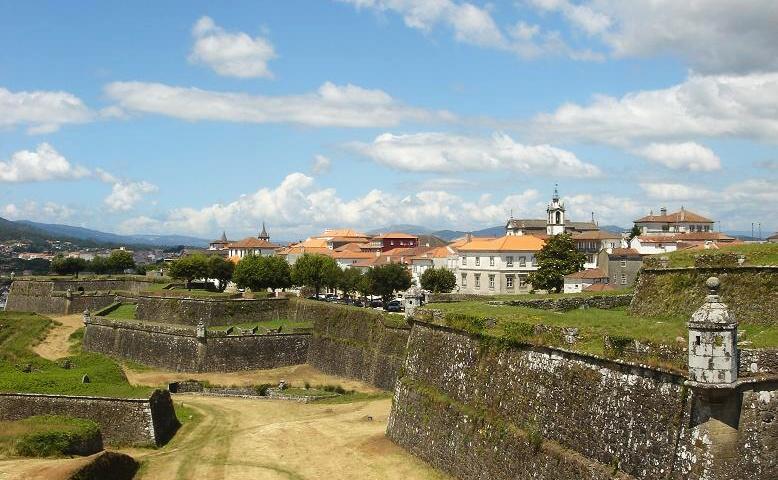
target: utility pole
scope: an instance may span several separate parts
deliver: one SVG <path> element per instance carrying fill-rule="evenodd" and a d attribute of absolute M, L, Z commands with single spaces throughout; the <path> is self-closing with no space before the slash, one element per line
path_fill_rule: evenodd
<path fill-rule="evenodd" d="M 751 225 L 751 238 L 753 241 L 754 237 L 754 222 L 752 222 Z"/>
<path fill-rule="evenodd" d="M 758 236 L 760 242 L 762 240 L 761 223 L 760 221 L 758 224 Z"/>

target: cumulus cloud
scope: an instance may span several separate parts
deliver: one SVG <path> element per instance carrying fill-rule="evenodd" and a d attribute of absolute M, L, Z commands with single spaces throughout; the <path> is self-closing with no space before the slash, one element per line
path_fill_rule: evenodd
<path fill-rule="evenodd" d="M 39 221 L 59 221 L 66 220 L 72 217 L 74 211 L 69 207 L 52 202 L 42 202 L 28 201 L 20 204 L 14 203 L 7 204 L 0 208 L 0 216 L 10 220 L 22 220 L 20 219 Z"/>
<path fill-rule="evenodd" d="M 20 183 L 25 182 L 35 182 L 55 180 L 73 180 L 85 177 L 90 174 L 89 170 L 81 166 L 73 165 L 63 156 L 47 143 L 40 143 L 35 151 L 23 150 L 14 153 L 9 161 L 0 163 L 0 182 Z"/>
<path fill-rule="evenodd" d="M 668 88 L 629 93 L 619 98 L 599 94 L 587 105 L 568 103 L 549 114 L 540 114 L 533 119 L 532 126 L 538 136 L 564 137 L 619 145 L 623 145 L 637 140 L 668 139 L 683 137 L 737 137 L 773 141 L 778 135 L 778 72 L 735 76 L 692 76 L 682 83 Z"/>
<path fill-rule="evenodd" d="M 665 144 L 667 143 L 652 143 L 646 146 L 636 149 L 635 153 L 651 161 L 675 170 L 704 171 L 713 171 L 721 169 L 721 163 L 719 157 L 709 148 L 693 142 Z"/>
<path fill-rule="evenodd" d="M 397 101 L 384 91 L 376 89 L 367 89 L 349 84 L 339 86 L 326 81 L 316 92 L 297 95 L 267 96 L 211 91 L 194 88 L 178 87 L 157 83 L 133 82 L 115 82 L 107 85 L 105 91 L 122 109 L 132 112 L 159 114 L 190 121 L 204 120 L 255 123 L 285 123 L 316 127 L 380 127 L 393 126 L 406 121 L 418 122 L 453 121 L 456 117 L 447 111 L 432 111 L 405 105 Z"/>
<path fill-rule="evenodd" d="M 381 164 L 404 171 L 425 172 L 443 172 L 497 170 L 509 170 L 532 174 L 541 174 L 589 177 L 601 175 L 598 167 L 580 160 L 571 152 L 548 145 L 525 145 L 516 142 L 505 133 L 496 133 L 489 137 L 470 137 L 435 132 L 401 135 L 386 133 L 380 135 L 371 143 L 352 142 L 346 146 Z"/>
<path fill-rule="evenodd" d="M 252 37 L 242 32 L 232 33 L 224 31 L 221 27 L 217 26 L 210 17 L 204 16 L 197 21 L 192 30 L 195 41 L 189 57 L 190 62 L 209 66 L 220 75 L 242 78 L 273 77 L 272 73 L 269 69 L 267 63 L 277 56 L 273 46 L 267 39 L 260 36 Z"/>
<path fill-rule="evenodd" d="M 130 211 L 148 194 L 158 192 L 158 187 L 146 181 L 130 182 L 124 182 L 118 181 L 112 185 L 112 192 L 103 200 L 111 211 Z"/>
<path fill-rule="evenodd" d="M 767 179 L 747 179 L 742 181 L 736 182 L 717 190 L 710 187 L 696 184 L 666 183 L 642 183 L 641 187 L 650 198 L 673 201 L 697 201 L 701 204 L 725 211 L 741 209 L 759 212 L 756 216 L 774 217 L 774 206 L 778 200 L 778 191 L 775 187 L 775 181 Z"/>
<path fill-rule="evenodd" d="M 316 175 L 329 172 L 331 168 L 331 161 L 328 157 L 318 154 L 314 156 L 311 172 Z"/>
<path fill-rule="evenodd" d="M 0 86 L 0 128 L 6 128 L 18 126 L 26 126 L 28 133 L 33 134 L 49 133 L 58 130 L 61 125 L 83 123 L 91 121 L 94 117 L 94 113 L 77 97 L 69 93 L 60 91 L 30 91 L 12 92 Z"/>

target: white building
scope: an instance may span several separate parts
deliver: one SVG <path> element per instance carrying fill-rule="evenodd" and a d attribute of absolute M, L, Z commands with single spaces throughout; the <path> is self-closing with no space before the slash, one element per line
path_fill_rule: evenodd
<path fill-rule="evenodd" d="M 561 233 L 577 233 L 598 230 L 597 225 L 593 222 L 575 222 L 569 221 L 566 217 L 566 212 L 564 204 L 560 199 L 558 192 L 558 188 L 555 187 L 554 193 L 551 202 L 548 206 L 546 211 L 547 215 L 545 219 L 518 219 L 510 218 L 506 225 L 506 234 L 510 236 L 531 235 L 541 236 L 546 235 L 555 235 Z"/>
<path fill-rule="evenodd" d="M 544 239 L 529 235 L 507 235 L 496 239 L 474 239 L 457 248 L 458 256 L 456 272 L 459 293 L 484 294 L 509 294 L 528 293 L 532 288 L 527 279 L 528 274 L 537 269 L 535 255 L 544 245 Z"/>
<path fill-rule="evenodd" d="M 652 212 L 647 216 L 635 220 L 634 223 L 641 231 L 641 235 L 671 235 L 681 233 L 704 232 L 713 232 L 714 221 L 692 212 L 685 210 L 683 206 L 679 211 L 667 214 L 667 209 L 662 207 L 659 215 L 654 215 Z"/>
<path fill-rule="evenodd" d="M 609 285 L 609 279 L 608 274 L 598 267 L 593 269 L 587 269 L 571 274 L 564 276 L 564 282 L 563 293 L 579 293 L 584 291 L 588 291 L 594 288 L 601 289 Z"/>
<path fill-rule="evenodd" d="M 270 237 L 266 230 L 263 222 L 261 233 L 256 237 L 249 237 L 239 241 L 229 243 L 228 248 L 228 255 L 230 259 L 236 262 L 248 255 L 254 255 L 258 256 L 267 255 L 273 255 L 281 246 L 269 242 Z"/>
<path fill-rule="evenodd" d="M 433 249 L 411 258 L 410 262 L 411 268 L 412 279 L 416 285 L 421 285 L 420 278 L 425 271 L 430 268 L 447 268 L 454 271 L 457 252 L 451 246 L 441 246 Z"/>

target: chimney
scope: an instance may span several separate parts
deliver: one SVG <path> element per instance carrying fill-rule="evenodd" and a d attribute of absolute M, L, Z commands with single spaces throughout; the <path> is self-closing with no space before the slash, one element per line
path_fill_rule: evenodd
<path fill-rule="evenodd" d="M 661 216 L 665 216 L 667 215 L 667 211 L 666 207 L 662 207 L 660 211 Z"/>

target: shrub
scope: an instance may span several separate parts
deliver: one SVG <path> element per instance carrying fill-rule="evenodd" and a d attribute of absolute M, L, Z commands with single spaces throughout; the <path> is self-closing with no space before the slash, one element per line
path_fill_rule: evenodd
<path fill-rule="evenodd" d="M 267 396 L 268 391 L 271 386 L 271 385 L 266 383 L 255 387 L 255 389 L 258 395 L 263 396 Z"/>
<path fill-rule="evenodd" d="M 100 433 L 98 424 L 88 420 L 52 415 L 30 417 L 22 421 L 33 430 L 39 430 L 24 435 L 16 442 L 15 449 L 17 455 L 31 457 L 40 457 L 59 456 L 78 452 L 84 444 L 99 437 Z"/>
<path fill-rule="evenodd" d="M 309 390 L 311 387 L 310 383 L 306 381 L 304 384 L 304 388 L 307 390 Z"/>

